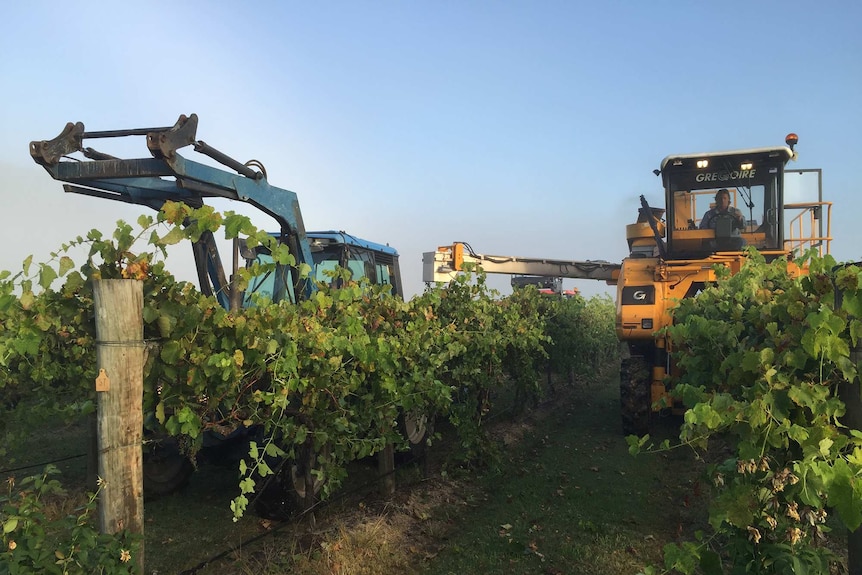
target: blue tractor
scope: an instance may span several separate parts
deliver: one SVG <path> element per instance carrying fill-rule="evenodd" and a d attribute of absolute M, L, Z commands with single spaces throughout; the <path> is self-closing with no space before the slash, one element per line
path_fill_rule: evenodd
<path fill-rule="evenodd" d="M 82 123 L 69 123 L 56 138 L 30 142 L 30 154 L 54 179 L 63 182 L 64 191 L 145 206 L 159 211 L 167 201 L 182 202 L 192 207 L 202 207 L 208 198 L 223 198 L 249 203 L 274 218 L 280 228 L 272 234 L 288 246 L 296 262 L 291 266 L 277 265 L 274 271 L 254 278 L 245 292 L 239 292 L 224 269 L 213 233 L 206 233 L 192 246 L 199 285 L 202 293 L 215 297 L 227 310 L 251 305 L 253 293 L 267 296 L 274 302 L 286 300 L 295 302 L 311 295 L 319 281 L 333 281 L 333 275 L 325 273 L 338 267 L 350 270 L 354 279 L 367 278 L 370 283 L 391 286 L 392 295 L 403 297 L 397 250 L 389 246 L 364 240 L 341 231 L 306 232 L 296 193 L 269 184 L 263 164 L 255 160 L 241 163 L 196 138 L 198 117 L 181 115 L 175 125 L 169 127 L 87 132 Z M 147 493 L 153 495 L 169 493 L 184 484 L 193 469 L 190 463 L 171 440 L 153 441 L 144 459 L 144 486 Z M 132 159 L 121 159 L 83 145 L 86 140 L 108 139 L 143 135 L 151 157 Z M 233 247 L 233 273 L 239 268 L 241 255 L 247 265 L 257 262 L 273 262 L 264 249 L 249 249 L 238 239 Z M 185 158 L 178 151 L 188 146 L 228 169 L 218 168 Z M 208 437 L 204 445 L 236 444 L 233 437 Z M 304 263 L 313 270 L 308 277 L 300 276 L 299 269 Z M 85 159 L 73 158 L 72 154 L 82 155 Z"/>

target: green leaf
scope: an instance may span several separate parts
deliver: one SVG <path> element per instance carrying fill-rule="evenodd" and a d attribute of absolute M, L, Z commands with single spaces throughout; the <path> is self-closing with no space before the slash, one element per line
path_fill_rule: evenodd
<path fill-rule="evenodd" d="M 5 312 L 16 300 L 15 296 L 12 294 L 7 294 L 0 297 L 0 312 Z"/>
<path fill-rule="evenodd" d="M 11 517 L 4 523 L 3 528 L 3 533 L 6 534 L 10 533 L 16 529 L 18 524 L 18 517 Z"/>
<path fill-rule="evenodd" d="M 267 443 L 264 451 L 267 456 L 274 457 L 283 457 L 285 454 L 285 452 L 272 442 Z"/>
<path fill-rule="evenodd" d="M 138 217 L 137 224 L 143 229 L 150 227 L 153 223 L 153 217 L 148 214 L 143 214 Z"/>
<path fill-rule="evenodd" d="M 163 345 L 160 353 L 160 357 L 166 364 L 176 364 L 182 353 L 182 349 L 178 341 L 169 341 Z"/>
<path fill-rule="evenodd" d="M 828 485 L 828 501 L 837 511 L 843 523 L 851 532 L 862 526 L 862 484 L 843 459 L 838 459 L 833 466 L 833 476 Z"/>
<path fill-rule="evenodd" d="M 78 272 L 76 271 L 69 274 L 66 278 L 64 289 L 66 293 L 74 293 L 81 289 L 81 288 L 85 283 L 84 277 Z"/>
<path fill-rule="evenodd" d="M 70 270 L 74 267 L 74 262 L 70 257 L 66 256 L 62 256 L 59 261 L 59 267 L 58 272 L 59 276 L 63 276 Z"/>
<path fill-rule="evenodd" d="M 755 512 L 758 508 L 758 503 L 753 492 L 745 485 L 737 485 L 728 489 L 715 498 L 711 506 L 709 520 L 714 529 L 719 529 L 722 523 L 726 522 L 740 529 L 745 529 L 755 521 Z"/>
<path fill-rule="evenodd" d="M 301 425 L 297 428 L 294 440 L 295 444 L 300 444 L 304 443 L 307 437 L 307 430 L 305 426 Z"/>
<path fill-rule="evenodd" d="M 39 279 L 39 285 L 44 289 L 48 289 L 53 281 L 58 277 L 56 271 L 51 267 L 45 264 L 40 264 Z"/>
<path fill-rule="evenodd" d="M 254 493 L 255 482 L 252 478 L 246 477 L 240 481 L 239 486 L 242 494 L 250 493 Z"/>
<path fill-rule="evenodd" d="M 700 562 L 700 566 L 705 575 L 723 575 L 723 570 L 719 554 L 713 551 L 706 549 L 701 553 Z"/>
<path fill-rule="evenodd" d="M 225 236 L 228 240 L 236 237 L 245 229 L 252 224 L 247 216 L 235 214 L 231 214 L 225 218 L 224 226 L 225 230 Z"/>
<path fill-rule="evenodd" d="M 761 363 L 761 354 L 755 351 L 746 351 L 743 356 L 741 363 L 742 368 L 747 371 L 751 372 L 755 372 L 759 371 Z"/>
<path fill-rule="evenodd" d="M 842 300 L 842 309 L 848 312 L 852 316 L 856 318 L 862 318 L 862 294 L 858 290 L 853 292 L 845 293 Z"/>
<path fill-rule="evenodd" d="M 160 238 L 158 245 L 173 245 L 178 243 L 183 240 L 187 238 L 186 232 L 182 228 L 178 227 L 174 227 L 166 234 Z"/>
<path fill-rule="evenodd" d="M 808 429 L 804 427 L 797 424 L 793 424 L 788 430 L 787 434 L 791 439 L 795 441 L 801 445 L 809 438 L 809 433 Z"/>

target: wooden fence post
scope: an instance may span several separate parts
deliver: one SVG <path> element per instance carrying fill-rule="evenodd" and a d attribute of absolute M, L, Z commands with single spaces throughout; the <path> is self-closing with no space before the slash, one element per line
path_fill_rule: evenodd
<path fill-rule="evenodd" d="M 383 450 L 378 453 L 378 473 L 381 483 L 381 494 L 387 497 L 391 497 L 395 492 L 395 484 L 394 469 L 395 471 L 394 454 L 395 452 L 393 443 L 387 443 Z"/>
<path fill-rule="evenodd" d="M 144 353 L 143 330 L 143 289 L 141 280 L 94 280 L 94 304 L 96 320 L 97 364 L 100 371 L 96 384 L 98 400 L 97 415 L 98 423 L 99 475 L 103 481 L 99 497 L 100 530 L 104 533 L 116 533 L 125 529 L 141 536 L 140 548 L 136 559 L 142 573 L 144 564 L 143 543 L 143 485 L 142 452 L 143 425 L 142 410 Z"/>

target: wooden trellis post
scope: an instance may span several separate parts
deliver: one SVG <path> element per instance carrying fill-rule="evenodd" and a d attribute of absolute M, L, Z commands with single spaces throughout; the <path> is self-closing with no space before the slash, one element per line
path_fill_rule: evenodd
<path fill-rule="evenodd" d="M 132 560 L 137 561 L 143 573 L 143 484 L 142 451 L 143 420 L 142 413 L 144 349 L 143 334 L 143 289 L 141 280 L 102 280 L 94 282 L 94 304 L 96 320 L 97 362 L 99 373 L 96 383 L 98 400 L 97 425 L 99 461 L 98 466 L 102 483 L 99 499 L 100 530 L 104 533 L 116 533 L 123 530 L 142 535 L 139 553 Z"/>

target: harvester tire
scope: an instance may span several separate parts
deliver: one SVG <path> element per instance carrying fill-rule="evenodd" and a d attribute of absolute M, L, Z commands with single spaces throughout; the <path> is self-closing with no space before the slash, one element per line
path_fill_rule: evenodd
<path fill-rule="evenodd" d="M 651 409 L 650 400 L 650 365 L 643 356 L 633 356 L 621 360 L 620 377 L 620 400 L 623 434 L 628 435 L 636 435 L 641 436 L 648 433 Z"/>

